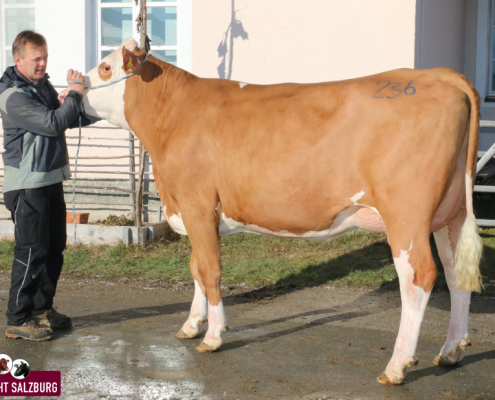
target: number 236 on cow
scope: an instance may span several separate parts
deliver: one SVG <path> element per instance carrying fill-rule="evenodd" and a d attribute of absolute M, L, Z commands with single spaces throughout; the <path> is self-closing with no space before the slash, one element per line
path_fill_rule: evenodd
<path fill-rule="evenodd" d="M 402 95 L 410 96 L 416 94 L 416 87 L 413 86 L 413 80 L 412 80 L 404 87 L 402 83 L 397 82 L 385 81 L 380 81 L 376 84 L 381 86 L 379 88 L 372 96 L 373 99 L 393 99 Z"/>

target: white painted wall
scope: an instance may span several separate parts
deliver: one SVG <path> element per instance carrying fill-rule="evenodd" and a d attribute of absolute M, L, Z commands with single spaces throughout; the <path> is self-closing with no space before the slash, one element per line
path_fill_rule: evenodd
<path fill-rule="evenodd" d="M 350 78 L 402 67 L 414 67 L 415 48 L 416 0 L 344 0 L 307 0 L 303 2 L 299 0 L 269 1 L 263 0 L 194 0 L 193 17 L 193 73 L 203 77 L 219 77 L 218 68 L 222 61 L 218 49 L 232 20 L 232 8 L 248 37 L 244 39 L 240 36 L 234 39 L 231 79 L 255 83 L 275 83 L 288 81 L 301 82 L 315 82 Z M 226 70 L 230 68 L 229 60 L 232 50 L 228 39 Z"/>
<path fill-rule="evenodd" d="M 36 31 L 44 35 L 47 40 L 49 53 L 48 66 L 47 70 L 54 85 L 66 85 L 67 70 L 73 68 L 85 72 L 92 63 L 93 59 L 92 42 L 93 38 L 92 19 L 92 4 L 94 0 L 35 0 L 35 17 Z"/>

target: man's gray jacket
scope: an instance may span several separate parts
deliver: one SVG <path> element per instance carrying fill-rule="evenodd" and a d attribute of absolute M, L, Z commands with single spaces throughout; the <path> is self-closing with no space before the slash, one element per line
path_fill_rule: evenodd
<path fill-rule="evenodd" d="M 18 75 L 14 67 L 8 67 L 0 81 L 0 112 L 4 133 L 4 151 L 2 155 L 4 164 L 4 173 L 3 192 L 22 189 L 43 187 L 69 179 L 71 175 L 65 135 L 65 129 L 78 126 L 81 112 L 81 94 L 75 91 L 70 91 L 61 106 L 58 100 L 58 94 L 49 81 L 47 75 L 37 84 Z M 83 116 L 82 126 L 86 126 L 95 121 Z M 50 100 L 40 92 L 44 84 L 44 93 L 48 91 Z"/>

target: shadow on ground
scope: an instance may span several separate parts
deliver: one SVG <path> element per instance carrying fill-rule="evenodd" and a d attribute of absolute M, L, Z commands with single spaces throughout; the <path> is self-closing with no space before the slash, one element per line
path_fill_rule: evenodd
<path fill-rule="evenodd" d="M 386 243 L 375 243 L 365 248 L 342 255 L 330 261 L 309 266 L 302 271 L 290 275 L 275 284 L 243 293 L 223 297 L 225 306 L 254 302 L 265 299 L 271 299 L 300 290 L 307 286 L 318 286 L 326 284 L 331 280 L 339 279 L 346 276 L 353 270 L 378 270 L 394 262 L 389 247 Z M 100 313 L 74 318 L 74 322 L 77 328 L 81 328 L 115 323 L 154 316 L 165 315 L 189 311 L 190 303 L 177 303 L 167 305 L 128 309 L 116 311 Z M 391 281 L 383 282 L 379 288 L 372 292 L 368 292 L 351 303 L 345 305 L 346 309 L 355 309 L 369 304 L 370 298 L 376 298 L 377 294 L 389 291 L 398 292 L 398 278 L 396 277 Z M 259 324 L 254 324 L 236 328 L 237 331 L 256 328 L 264 325 L 277 323 L 306 316 L 332 313 L 343 310 L 326 309 L 313 311 Z M 294 329 L 301 330 L 320 324 L 355 318 L 370 313 L 366 312 L 351 312 L 323 318 Z M 495 250 L 485 246 L 483 259 L 481 267 L 482 274 L 491 274 L 495 280 L 495 270 L 494 266 Z M 435 286 L 435 290 L 448 290 L 443 271 L 433 240 L 432 241 L 432 249 L 439 273 L 439 277 Z M 445 302 L 434 303 L 434 307 L 446 310 L 451 309 Z M 239 347 L 241 344 L 231 343 L 224 350 Z M 277 336 L 268 335 L 258 341 L 269 340 Z M 352 265 L 352 268 L 341 268 L 342 265 L 347 266 Z M 288 331 L 283 334 L 289 334 L 294 332 Z M 293 283 L 301 281 L 301 285 Z M 470 311 L 476 313 L 477 309 Z M 313 278 L 308 281 L 308 276 Z M 481 310 L 482 314 L 487 310 Z"/>

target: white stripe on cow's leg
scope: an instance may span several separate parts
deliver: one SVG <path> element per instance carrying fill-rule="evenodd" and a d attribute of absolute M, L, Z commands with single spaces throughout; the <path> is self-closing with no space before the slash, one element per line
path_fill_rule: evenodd
<path fill-rule="evenodd" d="M 210 352 L 218 350 L 221 346 L 223 342 L 221 337 L 221 333 L 228 331 L 227 321 L 222 300 L 218 305 L 214 306 L 209 303 L 208 314 L 208 330 L 202 343 L 196 347 L 196 350 L 203 352 Z"/>
<path fill-rule="evenodd" d="M 383 384 L 400 384 L 404 379 L 407 368 L 417 364 L 416 349 L 420 328 L 433 283 L 436 278 L 436 268 L 431 255 L 428 241 L 416 247 L 416 243 L 412 242 L 408 250 L 400 250 L 400 257 L 393 257 L 399 279 L 402 305 L 401 321 L 393 355 L 385 371 L 377 380 Z M 411 255 L 414 250 L 414 259 L 421 264 L 412 266 Z M 418 270 L 422 272 L 414 276 Z"/>
<path fill-rule="evenodd" d="M 197 337 L 203 328 L 203 324 L 206 322 L 208 309 L 207 299 L 198 283 L 195 278 L 194 282 L 195 286 L 195 291 L 193 300 L 188 320 L 184 324 L 181 329 L 176 335 L 177 338 L 182 339 L 191 339 Z"/>
<path fill-rule="evenodd" d="M 456 364 L 462 360 L 464 356 L 464 350 L 470 343 L 468 339 L 468 329 L 469 309 L 471 293 L 460 290 L 456 287 L 455 280 L 455 262 L 454 254 L 461 228 L 465 218 L 465 212 L 461 212 L 449 225 L 434 233 L 435 239 L 440 257 L 444 268 L 446 280 L 448 284 L 451 296 L 451 316 L 447 339 L 441 350 L 440 354 L 435 358 L 433 362 L 438 365 L 452 365 Z"/>
<path fill-rule="evenodd" d="M 188 319 L 181 329 L 176 335 L 177 338 L 182 339 L 191 339 L 197 337 L 202 330 L 205 321 L 206 323 L 208 306 L 206 295 L 206 290 L 200 276 L 195 255 L 193 250 L 190 260 L 190 270 L 194 280 L 195 286 L 195 291 L 189 317 Z"/>
<path fill-rule="evenodd" d="M 221 332 L 225 332 L 227 329 L 226 319 L 221 296 L 220 284 L 222 271 L 221 270 L 221 260 L 219 230 L 219 217 L 220 209 L 217 201 L 209 207 L 201 207 L 201 198 L 195 201 L 188 207 L 181 207 L 184 222 L 192 246 L 200 280 L 204 286 L 208 303 L 208 330 L 204 339 L 201 344 L 196 347 L 196 350 L 200 352 L 212 352 L 218 350 L 222 344 Z"/>

